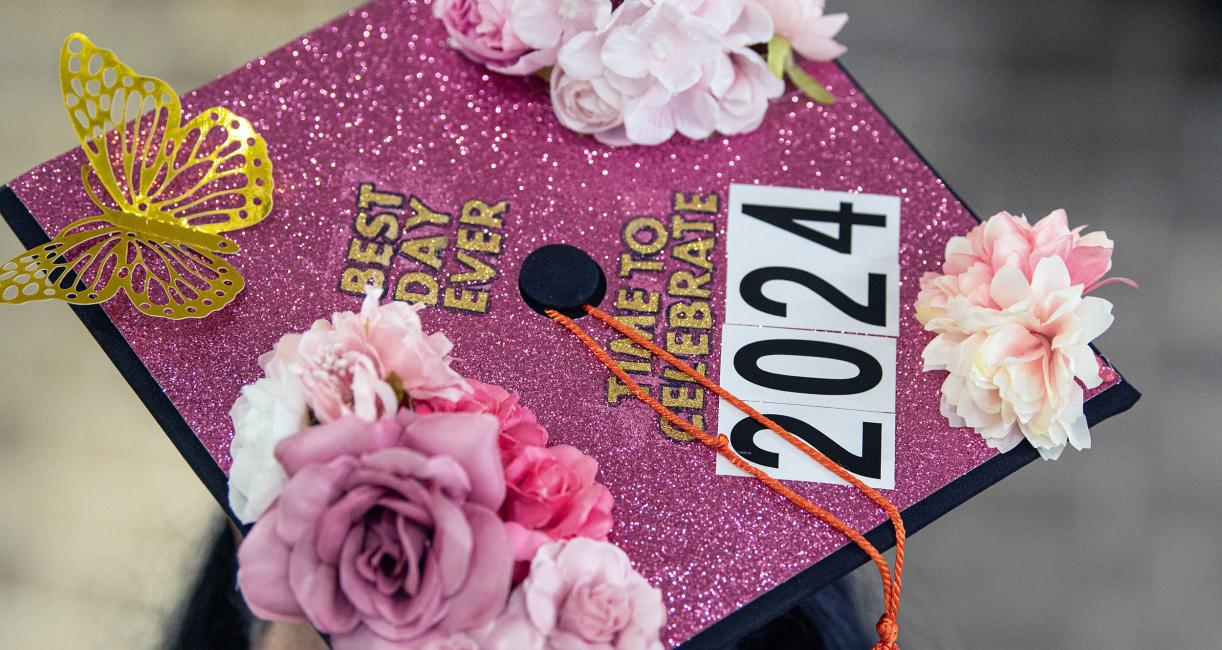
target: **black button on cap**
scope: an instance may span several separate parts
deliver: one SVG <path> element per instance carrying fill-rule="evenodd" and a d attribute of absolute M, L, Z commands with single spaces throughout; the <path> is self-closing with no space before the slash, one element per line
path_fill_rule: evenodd
<path fill-rule="evenodd" d="M 551 244 L 535 250 L 523 261 L 519 273 L 519 290 L 525 302 L 534 310 L 542 314 L 549 308 L 573 318 L 585 315 L 582 304 L 598 305 L 606 293 L 606 280 L 601 268 L 587 253 L 576 247 L 564 244 Z"/>

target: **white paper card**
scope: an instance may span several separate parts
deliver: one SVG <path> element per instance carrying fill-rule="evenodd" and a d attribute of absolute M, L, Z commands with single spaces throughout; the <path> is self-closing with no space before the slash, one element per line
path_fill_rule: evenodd
<path fill-rule="evenodd" d="M 898 268 L 900 205 L 899 197 L 793 188 L 733 184 L 729 191 L 727 256 L 730 266 L 735 265 L 735 257 L 755 251 L 767 253 L 777 260 L 811 271 L 826 269 L 830 265 L 852 262 L 882 269 Z"/>
<path fill-rule="evenodd" d="M 886 337 L 726 324 L 723 328 L 720 375 L 720 384 L 732 394 L 743 400 L 775 403 L 888 412 L 894 412 L 895 394 L 896 339 Z"/>
<path fill-rule="evenodd" d="M 730 263 L 727 275 L 726 323 L 867 333 L 898 336 L 899 302 L 898 268 L 849 263 L 827 265 L 812 271 L 797 265 L 781 264 L 764 248 L 740 254 Z"/>
<path fill-rule="evenodd" d="M 726 310 L 722 334 L 720 383 L 733 394 L 790 423 L 825 453 L 873 486 L 890 488 L 894 485 L 896 336 L 899 332 L 899 255 L 900 203 L 899 197 L 753 185 L 731 185 L 728 200 Z M 730 436 L 739 428 L 738 441 L 748 458 L 775 478 L 840 483 L 834 474 L 724 403 L 719 413 L 719 434 Z M 740 473 L 729 461 L 719 457 L 717 473 Z"/>
<path fill-rule="evenodd" d="M 894 489 L 895 451 L 895 414 L 748 402 L 755 408 L 845 468 L 872 488 Z M 729 438 L 731 447 L 738 455 L 775 478 L 841 484 L 848 483 L 722 399 L 719 406 L 718 433 Z M 717 475 L 742 476 L 748 475 L 718 454 L 716 468 Z"/>

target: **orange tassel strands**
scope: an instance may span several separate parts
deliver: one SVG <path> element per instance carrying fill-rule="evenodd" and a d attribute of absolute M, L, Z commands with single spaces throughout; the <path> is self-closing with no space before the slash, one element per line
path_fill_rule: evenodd
<path fill-rule="evenodd" d="M 896 506 L 881 494 L 776 423 L 655 343 L 596 307 L 586 304 L 581 307 L 585 312 L 665 361 L 764 426 L 860 491 L 885 512 L 895 530 L 895 559 L 894 571 L 883 554 L 858 531 L 827 510 L 815 504 L 743 459 L 730 449 L 728 440 L 723 436 L 708 433 L 680 417 L 653 397 L 631 378 L 587 332 L 571 318 L 553 309 L 544 311 L 548 316 L 571 332 L 637 397 L 673 425 L 714 450 L 730 462 L 794 504 L 843 534 L 866 553 L 879 570 L 884 594 L 884 611 L 876 626 L 879 640 L 871 650 L 899 650 L 897 617 L 899 613 L 906 535 L 902 518 Z"/>

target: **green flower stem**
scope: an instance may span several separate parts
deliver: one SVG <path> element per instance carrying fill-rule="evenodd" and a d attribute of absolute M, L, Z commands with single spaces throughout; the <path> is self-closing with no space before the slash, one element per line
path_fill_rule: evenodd
<path fill-rule="evenodd" d="M 792 59 L 792 53 L 791 46 L 787 39 L 778 35 L 772 37 L 767 46 L 767 64 L 770 71 L 779 79 L 783 79 L 784 70 Z"/>
<path fill-rule="evenodd" d="M 805 72 L 791 56 L 785 64 L 785 71 L 790 81 L 811 99 L 820 104 L 832 106 L 835 102 L 835 98 L 822 83 Z"/>

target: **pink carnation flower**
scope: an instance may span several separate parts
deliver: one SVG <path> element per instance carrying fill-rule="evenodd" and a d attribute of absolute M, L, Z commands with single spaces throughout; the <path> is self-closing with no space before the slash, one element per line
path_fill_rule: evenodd
<path fill-rule="evenodd" d="M 307 405 L 318 422 L 330 422 L 352 414 L 369 421 L 397 412 L 400 389 L 413 399 L 442 398 L 457 401 L 468 388 L 463 378 L 450 368 L 451 342 L 441 333 L 425 334 L 418 314 L 420 307 L 394 302 L 378 306 L 379 291 L 370 290 L 359 313 L 343 312 L 334 314 L 331 321 L 319 320 L 307 332 L 288 334 L 281 338 L 272 354 L 260 360 L 269 372 L 285 370 L 298 379 Z"/>
<path fill-rule="evenodd" d="M 1089 430 L 1083 411 L 1083 389 L 1101 384 L 1098 361 L 1089 343 L 1111 326 L 1111 303 L 1101 298 L 1083 296 L 1084 284 L 1075 284 L 1063 259 L 1055 254 L 1039 261 L 1030 281 L 1017 266 L 1001 266 L 982 295 L 994 308 L 980 305 L 965 295 L 950 295 L 943 314 L 936 322 L 938 334 L 923 352 L 926 370 L 948 370 L 942 389 L 941 411 L 953 426 L 970 426 L 983 436 L 990 447 L 1007 452 L 1025 438 L 1047 459 L 1056 459 L 1068 444 L 1082 450 L 1090 446 Z"/>
<path fill-rule="evenodd" d="M 624 552 L 611 543 L 579 538 L 565 542 L 554 542 L 539 549 L 532 562 L 529 576 L 512 594 L 508 606 L 485 637 L 482 646 L 486 650 L 661 650 L 660 632 L 666 621 L 666 611 L 660 592 L 634 570 Z"/>
<path fill-rule="evenodd" d="M 941 274 L 928 272 L 921 280 L 921 290 L 916 302 L 916 316 L 923 325 L 936 331 L 941 327 L 937 321 L 945 317 L 948 298 L 962 295 L 973 305 L 998 309 L 999 305 L 991 296 L 990 289 L 993 278 L 1002 267 L 1016 268 L 1030 282 L 1040 261 L 1051 256 L 1061 257 L 1068 271 L 1071 285 L 1081 285 L 1085 294 L 1112 280 L 1102 280 L 1111 267 L 1113 243 L 1102 231 L 1082 235 L 1083 226 L 1070 231 L 1065 210 L 1057 209 L 1032 226 L 1025 217 L 1000 212 L 974 228 L 965 236 L 954 237 L 948 242 Z M 1114 279 L 1131 284 L 1128 279 Z"/>
<path fill-rule="evenodd" d="M 337 650 L 401 647 L 462 647 L 470 641 L 460 634 L 489 624 L 503 607 L 510 588 L 513 557 L 509 538 L 497 513 L 506 492 L 496 440 L 497 423 L 491 416 L 466 414 L 417 415 L 404 410 L 395 418 L 371 423 L 352 417 L 309 428 L 280 442 L 275 455 L 290 478 L 278 499 L 257 522 L 240 547 L 238 581 L 243 595 L 255 614 L 265 619 L 307 621 L 328 635 Z"/>
<path fill-rule="evenodd" d="M 456 401 L 441 399 L 422 400 L 416 404 L 416 411 L 423 414 L 440 412 L 476 413 L 494 415 L 499 423 L 499 447 L 503 461 L 507 464 L 525 447 L 545 447 L 549 438 L 546 430 L 539 424 L 533 412 L 519 404 L 517 395 L 499 386 L 468 379 L 471 390 Z"/>

